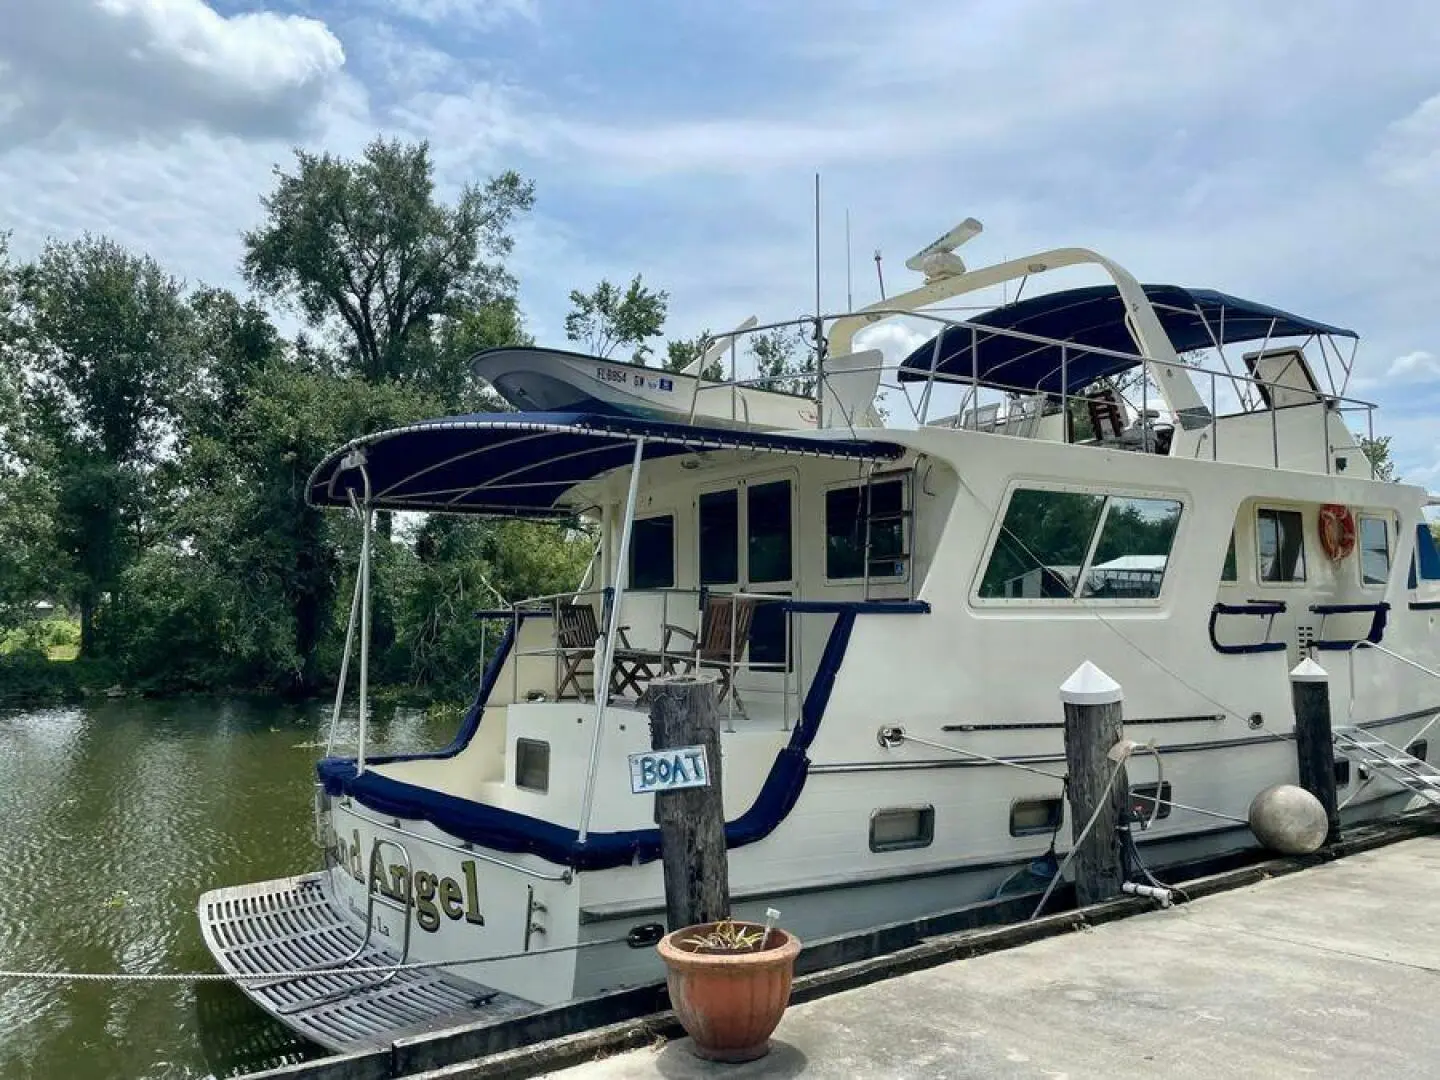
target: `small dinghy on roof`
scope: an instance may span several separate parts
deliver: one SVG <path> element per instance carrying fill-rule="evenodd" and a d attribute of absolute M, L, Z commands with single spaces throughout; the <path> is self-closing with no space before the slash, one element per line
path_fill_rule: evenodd
<path fill-rule="evenodd" d="M 503 347 L 480 352 L 470 360 L 473 374 L 490 385 L 506 402 L 520 411 L 578 413 L 767 430 L 802 430 L 841 425 L 878 426 L 872 406 L 884 357 L 875 350 L 826 359 L 826 380 L 819 408 L 815 399 L 762 386 L 708 381 L 698 375 L 724 352 L 724 339 L 699 361 L 679 373 L 554 349 L 531 347 Z"/>

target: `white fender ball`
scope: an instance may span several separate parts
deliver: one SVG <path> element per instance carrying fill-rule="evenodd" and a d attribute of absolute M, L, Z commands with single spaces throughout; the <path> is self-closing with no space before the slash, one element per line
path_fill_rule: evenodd
<path fill-rule="evenodd" d="M 1328 830 L 1328 822 L 1323 805 L 1313 794 L 1296 785 L 1280 784 L 1261 791 L 1251 803 L 1248 818 L 1253 833 L 1262 845 L 1281 854 L 1300 855 L 1313 853 L 1324 844 Z"/>

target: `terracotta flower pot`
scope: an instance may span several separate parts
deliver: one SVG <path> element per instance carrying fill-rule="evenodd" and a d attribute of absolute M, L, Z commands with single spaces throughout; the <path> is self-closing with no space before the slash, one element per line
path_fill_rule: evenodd
<path fill-rule="evenodd" d="M 716 923 L 683 928 L 666 935 L 656 947 L 667 966 L 667 982 L 672 1008 L 692 1041 L 692 1052 L 707 1060 L 736 1063 L 756 1059 L 769 1052 L 769 1040 L 788 1004 L 795 960 L 802 946 L 798 938 L 783 930 L 772 928 L 764 951 L 736 952 L 697 952 L 679 942 L 709 932 Z M 745 927 L 763 931 L 762 924 L 739 923 Z"/>

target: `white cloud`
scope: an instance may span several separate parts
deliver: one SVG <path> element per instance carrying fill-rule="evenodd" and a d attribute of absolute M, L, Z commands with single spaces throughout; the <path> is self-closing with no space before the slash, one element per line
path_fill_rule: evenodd
<path fill-rule="evenodd" d="M 1399 356 L 1392 361 L 1386 375 L 1387 379 L 1397 381 L 1427 380 L 1440 378 L 1440 358 L 1425 350 L 1417 350 Z"/>
<path fill-rule="evenodd" d="M 537 0 L 381 0 L 370 6 L 391 16 L 407 18 L 426 23 L 453 27 L 457 24 L 471 28 L 487 28 L 517 19 L 533 22 L 538 20 Z"/>
<path fill-rule="evenodd" d="M 116 138 L 198 127 L 231 135 L 293 137 L 310 127 L 327 96 L 335 89 L 345 57 L 341 43 L 322 22 L 309 18 L 260 12 L 223 17 L 202 0 L 7 0 L 0 51 L 0 148 L 41 139 L 59 130 L 101 132 Z"/>
<path fill-rule="evenodd" d="M 1440 179 L 1440 93 L 1423 101 L 1410 113 L 1389 125 L 1383 134 L 1371 160 L 1386 180 L 1399 185 L 1431 184 Z"/>

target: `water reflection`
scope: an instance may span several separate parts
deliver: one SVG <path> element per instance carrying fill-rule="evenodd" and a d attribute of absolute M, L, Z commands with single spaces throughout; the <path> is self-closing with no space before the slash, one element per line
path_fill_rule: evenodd
<path fill-rule="evenodd" d="M 311 821 L 313 764 L 321 752 L 330 710 L 242 700 L 140 701 L 124 699 L 71 708 L 0 713 L 0 861 L 8 885 L 0 897 L 0 966 L 7 969 L 153 972 L 214 970 L 195 921 L 196 899 L 208 888 L 304 872 L 317 867 Z M 60 984 L 0 982 L 0 1077 L 171 1078 L 233 1076 L 314 1054 L 227 985 L 210 984 Z M 450 741 L 455 719 L 431 721 L 415 710 L 378 711 L 371 732 L 376 752 L 426 749 Z"/>

